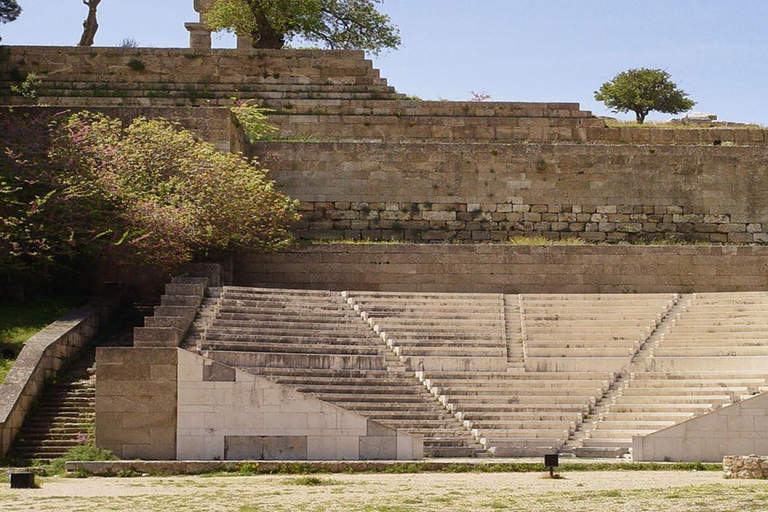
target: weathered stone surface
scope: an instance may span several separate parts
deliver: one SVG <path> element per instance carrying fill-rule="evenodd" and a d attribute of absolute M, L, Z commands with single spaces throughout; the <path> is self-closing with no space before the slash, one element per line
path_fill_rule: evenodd
<path fill-rule="evenodd" d="M 359 245 L 339 244 L 308 246 L 276 254 L 240 253 L 233 257 L 234 272 L 240 285 L 294 288 L 325 288 L 330 290 L 519 293 L 639 293 L 757 291 L 768 289 L 768 247 L 654 246 L 557 246 L 384 244 L 378 245 Z"/>
<path fill-rule="evenodd" d="M 5 455 L 19 431 L 26 415 L 47 379 L 54 377 L 63 364 L 72 357 L 76 356 L 82 347 L 89 343 L 99 327 L 110 315 L 114 304 L 105 303 L 91 306 L 66 314 L 30 338 L 26 343 L 0 388 L 0 456 Z"/>
<path fill-rule="evenodd" d="M 723 465 L 724 477 L 727 479 L 764 479 L 768 478 L 768 456 L 758 456 L 753 454 L 746 456 L 725 456 L 723 459 Z"/>
<path fill-rule="evenodd" d="M 177 375 L 178 357 L 176 348 L 98 348 L 97 353 L 96 412 L 95 433 L 97 446 L 111 450 L 119 457 L 127 459 L 138 458 L 153 460 L 175 459 L 176 454 L 177 400 Z"/>

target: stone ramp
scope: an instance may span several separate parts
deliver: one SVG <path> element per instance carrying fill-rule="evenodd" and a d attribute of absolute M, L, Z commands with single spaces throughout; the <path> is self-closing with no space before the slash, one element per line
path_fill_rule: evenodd
<path fill-rule="evenodd" d="M 387 347 L 354 313 L 338 293 L 306 290 L 305 291 L 224 287 L 215 299 L 203 307 L 205 320 L 195 324 L 187 342 L 188 347 L 218 362 L 237 367 L 363 415 L 388 426 L 424 435 L 425 453 L 430 456 L 473 456 L 483 451 L 464 426 L 430 394 Z"/>

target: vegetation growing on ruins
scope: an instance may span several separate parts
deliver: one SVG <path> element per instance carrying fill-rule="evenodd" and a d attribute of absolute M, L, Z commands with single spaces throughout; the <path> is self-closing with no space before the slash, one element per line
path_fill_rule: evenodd
<path fill-rule="evenodd" d="M 205 23 L 214 31 L 228 30 L 243 36 L 252 36 L 254 48 L 279 49 L 295 38 L 324 45 L 330 49 L 356 49 L 374 52 L 397 48 L 401 42 L 398 28 L 390 23 L 390 17 L 377 11 L 376 4 L 382 0 L 216 0 L 204 14 Z"/>
<path fill-rule="evenodd" d="M 43 120 L 9 114 L 0 119 L 0 127 L 7 136 L 9 152 L 0 156 L 0 207 L 5 221 L 0 226 L 0 275 L 4 281 L 46 281 L 65 270 L 75 272 L 89 261 L 108 259 L 119 262 L 146 264 L 169 269 L 206 251 L 242 248 L 276 249 L 290 243 L 289 224 L 297 218 L 295 202 L 274 188 L 265 171 L 238 155 L 221 153 L 176 124 L 164 120 L 137 118 L 129 125 L 101 115 L 80 112 L 49 127 Z"/>
<path fill-rule="evenodd" d="M 637 124 L 643 124 L 648 114 L 652 111 L 675 114 L 690 110 L 696 103 L 688 98 L 688 94 L 671 81 L 671 76 L 666 70 L 641 68 L 628 70 L 618 74 L 610 81 L 603 84 L 595 93 L 595 99 L 604 103 L 614 112 L 635 112 Z"/>
<path fill-rule="evenodd" d="M 236 105 L 230 109 L 249 141 L 253 142 L 264 139 L 270 134 L 278 131 L 279 129 L 267 123 L 267 113 L 273 110 L 255 105 L 245 101 L 236 101 Z"/>

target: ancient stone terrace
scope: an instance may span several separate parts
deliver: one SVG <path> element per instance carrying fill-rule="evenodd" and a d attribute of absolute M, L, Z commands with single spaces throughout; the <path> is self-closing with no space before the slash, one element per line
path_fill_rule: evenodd
<path fill-rule="evenodd" d="M 575 103 L 494 103 L 407 100 L 404 95 L 396 92 L 364 56 L 363 52 L 307 50 L 207 50 L 43 47 L 8 47 L 7 56 L 0 65 L 0 94 L 4 105 L 24 105 L 35 104 L 72 107 L 169 107 L 231 106 L 233 99 L 256 99 L 274 110 L 271 122 L 279 126 L 283 137 L 366 140 L 493 141 L 548 141 L 673 144 L 711 144 L 715 141 L 730 141 L 741 144 L 764 144 L 768 139 L 764 130 L 636 130 L 610 129 Z M 33 72 L 42 80 L 35 101 L 9 95 L 10 86 L 18 83 Z"/>
<path fill-rule="evenodd" d="M 763 361 L 768 338 L 757 322 L 768 305 L 768 294 L 626 295 L 592 296 L 353 292 L 338 292 L 227 287 L 207 301 L 186 346 L 225 365 L 235 366 L 397 428 L 425 435 L 425 453 L 434 456 L 472 455 L 523 456 L 562 451 L 584 456 L 617 456 L 628 452 L 632 436 L 655 431 L 760 391 L 766 384 L 768 361 Z M 723 350 L 711 350 L 714 341 L 697 341 L 699 332 L 723 341 Z"/>

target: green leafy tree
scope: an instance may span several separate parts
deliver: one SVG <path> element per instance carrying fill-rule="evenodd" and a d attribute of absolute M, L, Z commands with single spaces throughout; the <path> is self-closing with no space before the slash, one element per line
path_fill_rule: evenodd
<path fill-rule="evenodd" d="M 21 8 L 18 4 L 16 0 L 0 0 L 0 24 L 8 23 L 17 19 L 21 12 Z M 0 36 L 0 42 L 2 39 Z"/>
<path fill-rule="evenodd" d="M 391 24 L 388 16 L 377 11 L 376 6 L 382 0 L 215 0 L 204 13 L 204 22 L 212 31 L 229 30 L 241 36 L 252 36 L 254 48 L 279 49 L 295 37 L 322 44 L 331 49 L 358 49 L 376 53 L 384 49 L 396 49 L 401 42 L 398 28 Z"/>
<path fill-rule="evenodd" d="M 120 263 L 148 264 L 167 270 L 209 251 L 247 249 L 275 250 L 291 243 L 290 224 L 298 218 L 295 202 L 275 189 L 265 170 L 239 155 L 218 152 L 213 145 L 200 140 L 176 124 L 160 119 L 134 119 L 129 125 L 102 115 L 80 112 L 49 127 L 47 119 L 0 111 L 0 128 L 4 134 L 5 151 L 0 154 L 0 288 L 14 281 L 45 281 L 49 276 L 69 272 L 73 262 L 108 259 Z"/>
<path fill-rule="evenodd" d="M 690 110 L 696 103 L 688 98 L 688 94 L 670 80 L 670 74 L 663 70 L 657 69 L 640 68 L 628 70 L 618 74 L 610 81 L 603 84 L 595 93 L 595 99 L 604 103 L 614 112 L 635 112 L 637 123 L 642 124 L 649 113 L 653 111 L 675 114 Z"/>

